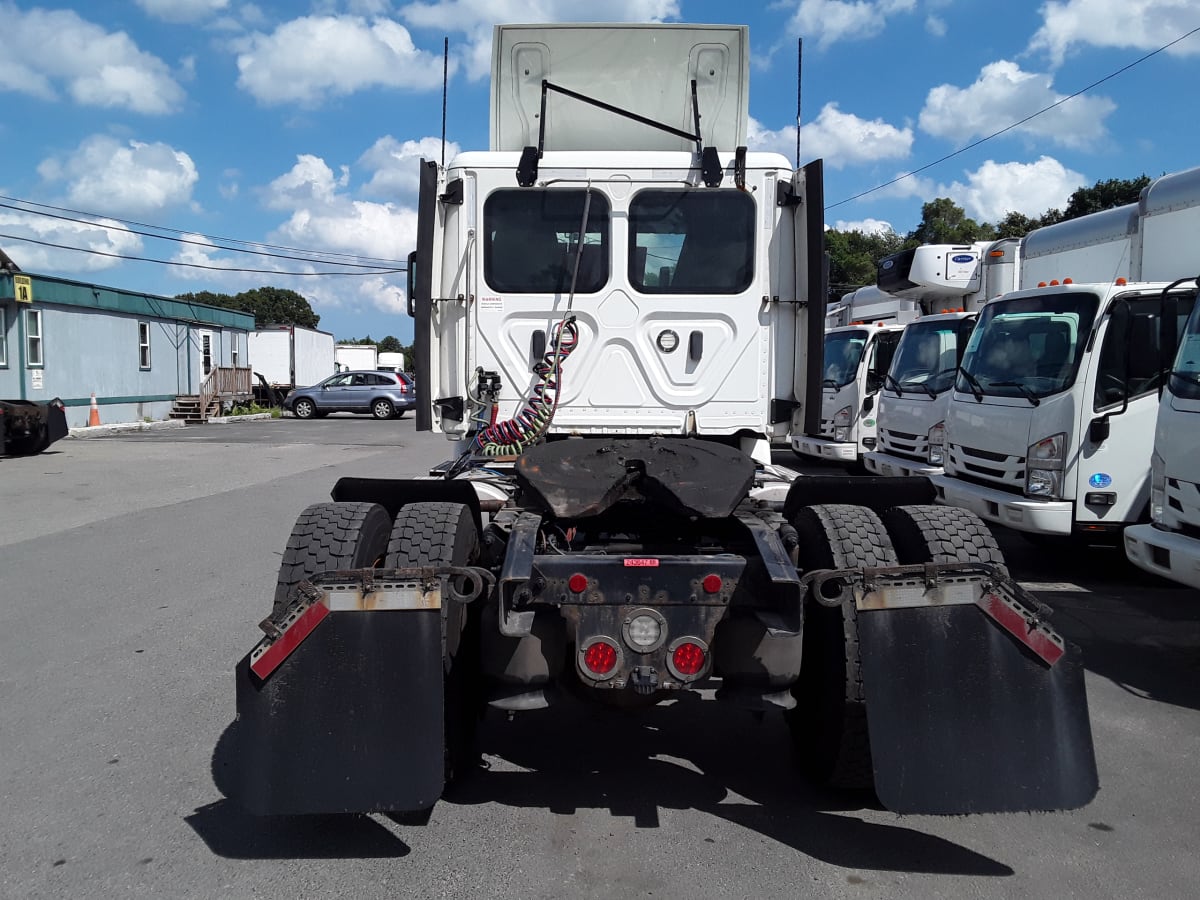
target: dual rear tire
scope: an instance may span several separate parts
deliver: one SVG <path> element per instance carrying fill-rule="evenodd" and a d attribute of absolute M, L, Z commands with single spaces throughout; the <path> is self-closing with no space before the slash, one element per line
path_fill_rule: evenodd
<path fill-rule="evenodd" d="M 858 627 L 858 612 L 852 602 L 829 608 L 810 599 L 806 604 L 801 674 L 792 691 L 798 705 L 786 714 L 800 766 L 813 780 L 839 789 L 870 790 L 874 783 Z M 801 508 L 792 521 L 800 539 L 798 568 L 802 571 L 824 568 L 850 568 L 929 563 L 984 562 L 1004 568 L 1003 557 L 989 529 L 977 516 L 967 510 L 942 506 L 902 506 L 885 510 L 882 517 L 864 506 L 829 504 Z"/>
<path fill-rule="evenodd" d="M 473 565 L 479 558 L 479 534 L 469 507 L 453 502 L 417 502 L 402 507 L 394 521 L 382 505 L 365 502 L 331 502 L 311 505 L 299 517 L 286 546 L 277 581 L 274 603 L 276 613 L 287 606 L 297 583 L 326 572 L 346 569 Z M 475 727 L 479 714 L 478 671 L 479 617 L 475 606 L 456 602 L 444 591 L 441 609 L 440 647 L 427 648 L 442 659 L 444 693 L 446 780 L 451 781 L 468 768 L 473 755 Z"/>

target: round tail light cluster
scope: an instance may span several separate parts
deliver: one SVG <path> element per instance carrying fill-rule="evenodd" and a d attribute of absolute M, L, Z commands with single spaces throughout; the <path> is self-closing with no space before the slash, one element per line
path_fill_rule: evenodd
<path fill-rule="evenodd" d="M 620 659 L 620 651 L 614 641 L 604 637 L 597 637 L 591 639 L 580 648 L 579 657 L 581 668 L 592 678 L 598 680 L 606 680 L 616 674 Z"/>
<path fill-rule="evenodd" d="M 707 644 L 699 638 L 689 637 L 682 637 L 673 642 L 668 649 L 668 667 L 675 676 L 681 680 L 688 681 L 694 680 L 708 669 L 709 655 Z"/>

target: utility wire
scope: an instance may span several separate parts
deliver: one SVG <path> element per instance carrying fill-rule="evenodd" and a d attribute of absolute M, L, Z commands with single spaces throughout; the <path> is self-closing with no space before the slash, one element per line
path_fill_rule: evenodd
<path fill-rule="evenodd" d="M 30 243 L 53 248 L 67 250 L 129 261 L 149 262 L 164 265 L 232 272 L 269 274 L 282 276 L 369 275 L 392 274 L 408 271 L 406 267 L 390 269 L 372 269 L 365 271 L 326 271 L 304 272 L 200 264 L 128 255 L 55 243 L 17 235 L 0 233 L 0 238 Z"/>
<path fill-rule="evenodd" d="M 934 161 L 883 183 L 827 206 L 825 211 L 861 198 L 931 168 L 1003 134 L 1051 110 L 1120 75 L 1143 62 L 1175 45 L 1200 31 L 1198 26 L 1166 44 L 1152 51 L 1065 97 L 993 133 L 981 138 Z"/>
<path fill-rule="evenodd" d="M 344 252 L 315 250 L 263 243 L 234 238 L 214 236 L 201 233 L 134 221 L 117 217 L 0 195 L 0 200 L 29 206 L 98 219 L 109 219 L 127 226 L 133 226 L 178 234 L 195 234 L 209 241 L 233 244 L 243 244 L 253 248 L 260 247 L 268 249 L 330 257 L 340 257 L 380 263 L 405 265 L 406 261 L 388 258 L 367 257 Z M 32 215 L 46 215 L 35 210 L 16 207 L 8 207 Z M 224 248 L 234 252 L 261 253 L 254 249 Z M 88 221 L 87 224 L 94 224 L 102 228 L 113 228 L 93 221 Z"/>
<path fill-rule="evenodd" d="M 337 264 L 377 271 L 391 271 L 395 266 L 371 265 L 340 260 L 329 260 L 315 259 L 311 257 L 242 249 L 235 247 L 224 246 L 205 241 L 199 241 L 157 234 L 121 226 L 106 225 L 95 221 L 46 212 L 33 212 L 34 215 L 93 226 L 101 229 L 133 234 L 150 238 L 203 247 L 210 249 L 253 254 L 258 256 L 306 262 L 323 263 L 336 262 Z M 7 203 L 0 203 L 0 207 L 27 213 L 32 211 Z"/>

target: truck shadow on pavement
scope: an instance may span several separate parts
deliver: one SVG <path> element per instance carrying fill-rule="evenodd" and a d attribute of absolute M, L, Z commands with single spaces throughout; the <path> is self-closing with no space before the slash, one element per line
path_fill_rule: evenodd
<path fill-rule="evenodd" d="M 877 818 L 881 811 L 873 797 L 825 791 L 806 781 L 793 767 L 789 732 L 779 715 L 767 715 L 759 722 L 752 713 L 686 693 L 675 703 L 635 712 L 608 709 L 567 699 L 546 714 L 530 713 L 510 721 L 499 715 L 489 716 L 480 733 L 482 752 L 498 760 L 454 786 L 442 801 L 454 804 L 498 803 L 519 808 L 544 808 L 557 815 L 572 815 L 581 809 L 608 809 L 613 816 L 631 818 L 638 828 L 660 828 L 660 810 L 699 811 L 741 826 L 826 863 L 853 869 L 986 876 L 1012 876 L 1011 867 L 946 839 L 901 825 L 872 822 L 853 814 L 860 809 Z M 913 817 L 913 825 L 930 819 Z"/>

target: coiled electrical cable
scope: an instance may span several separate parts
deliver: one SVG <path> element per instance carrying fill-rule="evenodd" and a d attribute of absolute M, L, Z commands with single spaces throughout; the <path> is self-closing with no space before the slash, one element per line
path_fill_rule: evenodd
<path fill-rule="evenodd" d="M 477 433 L 476 442 L 483 454 L 489 456 L 507 456 L 518 455 L 546 434 L 556 412 L 562 388 L 562 365 L 578 344 L 578 329 L 574 315 L 569 315 L 555 325 L 551 347 L 533 369 L 537 379 L 524 406 L 513 418 L 487 426 Z"/>

